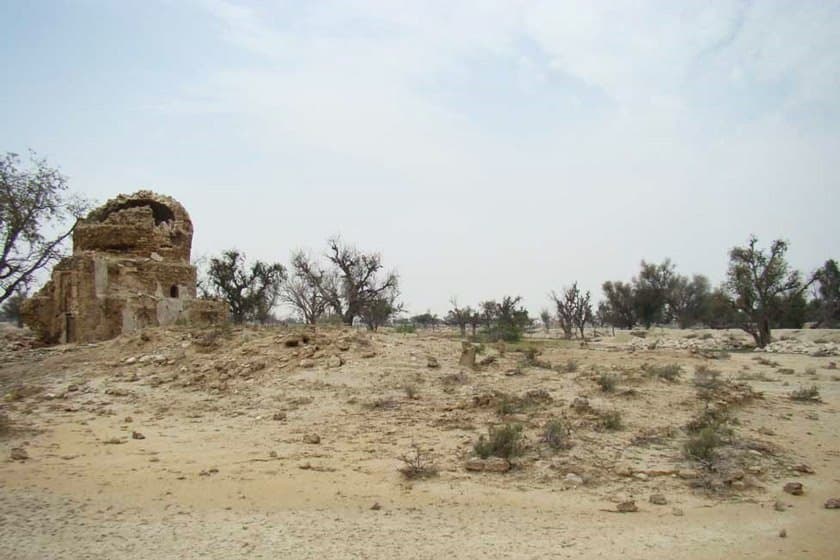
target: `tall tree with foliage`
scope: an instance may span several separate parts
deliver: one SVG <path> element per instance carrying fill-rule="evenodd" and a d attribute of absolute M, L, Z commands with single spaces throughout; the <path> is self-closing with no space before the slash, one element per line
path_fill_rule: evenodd
<path fill-rule="evenodd" d="M 250 321 L 265 322 L 270 318 L 271 310 L 277 301 L 286 273 L 282 264 L 255 261 L 250 267 L 246 265 L 245 255 L 234 248 L 223 252 L 220 256 L 211 258 L 207 274 L 207 284 L 209 293 L 227 302 L 234 322 L 239 323 Z"/>
<path fill-rule="evenodd" d="M 730 260 L 727 276 L 726 286 L 734 306 L 738 313 L 741 328 L 753 336 L 756 346 L 762 348 L 771 342 L 771 323 L 774 314 L 781 306 L 784 301 L 804 292 L 814 279 L 803 282 L 800 272 L 790 269 L 785 257 L 788 247 L 787 241 L 775 240 L 767 251 L 758 248 L 758 241 L 755 236 L 751 236 L 746 246 L 733 248 L 730 252 Z"/>
<path fill-rule="evenodd" d="M 695 275 L 690 279 L 685 276 L 679 275 L 674 278 L 672 287 L 669 291 L 667 304 L 670 314 L 680 328 L 687 328 L 701 321 L 710 296 L 710 288 L 708 279 L 702 275 Z"/>
<path fill-rule="evenodd" d="M 816 298 L 817 313 L 816 326 L 826 328 L 832 328 L 840 324 L 840 272 L 836 260 L 830 259 L 816 272 L 815 277 L 817 283 Z"/>
<path fill-rule="evenodd" d="M 520 305 L 522 297 L 518 296 L 514 297 L 506 296 L 499 303 L 494 300 L 487 301 L 482 303 L 483 315 L 487 325 L 486 329 L 488 337 L 492 340 L 518 341 L 521 337 L 523 331 L 530 323 L 527 310 Z"/>
<path fill-rule="evenodd" d="M 661 264 L 649 263 L 642 260 L 639 275 L 632 280 L 633 288 L 633 298 L 638 319 L 646 328 L 650 328 L 654 323 L 669 322 L 669 316 L 668 301 L 674 286 L 676 276 L 674 266 L 669 259 L 665 259 Z"/>
<path fill-rule="evenodd" d="M 603 318 L 611 325 L 615 327 L 631 329 L 638 323 L 633 288 L 631 284 L 618 281 L 606 281 L 602 286 L 605 299 L 603 306 L 599 306 Z"/>
<path fill-rule="evenodd" d="M 63 256 L 63 244 L 73 231 L 77 221 L 87 210 L 89 205 L 79 197 L 68 192 L 67 180 L 57 169 L 49 166 L 45 159 L 39 159 L 34 153 L 30 154 L 29 166 L 25 168 L 17 154 L 7 153 L 0 157 L 0 304 L 30 284 L 38 272 Z"/>

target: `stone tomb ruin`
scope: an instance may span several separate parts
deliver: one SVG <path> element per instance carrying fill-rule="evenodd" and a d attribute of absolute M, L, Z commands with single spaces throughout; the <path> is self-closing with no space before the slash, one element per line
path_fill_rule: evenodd
<path fill-rule="evenodd" d="M 103 340 L 151 326 L 159 326 L 180 323 L 214 323 L 226 320 L 227 310 L 223 302 L 196 298 L 196 268 L 189 263 L 194 228 L 186 211 L 175 199 L 148 191 L 140 191 L 130 195 L 120 195 L 92 212 L 77 224 L 73 234 L 73 255 L 61 260 L 54 268 L 50 281 L 33 297 L 25 302 L 22 312 L 24 321 L 49 343 L 84 342 Z"/>

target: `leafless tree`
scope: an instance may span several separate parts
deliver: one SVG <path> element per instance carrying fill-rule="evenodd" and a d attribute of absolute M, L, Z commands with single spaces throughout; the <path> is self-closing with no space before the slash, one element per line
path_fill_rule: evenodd
<path fill-rule="evenodd" d="M 291 273 L 289 277 L 284 283 L 280 292 L 280 300 L 289 305 L 300 315 L 306 324 L 314 325 L 324 313 L 329 305 L 320 288 L 325 281 L 325 275 L 311 257 L 307 255 L 302 251 L 297 251 L 292 255 L 291 264 Z M 314 277 L 318 281 L 313 281 Z"/>
<path fill-rule="evenodd" d="M 462 308 L 458 306 L 457 298 L 453 297 L 450 301 L 452 308 L 448 313 L 446 319 L 447 323 L 458 326 L 462 337 L 466 337 L 466 328 L 470 321 L 470 317 L 473 311 L 470 307 Z"/>
<path fill-rule="evenodd" d="M 588 291 L 584 294 L 579 290 L 576 281 L 571 287 L 565 288 L 560 297 L 554 292 L 551 293 L 551 297 L 556 305 L 558 322 L 563 330 L 565 338 L 570 339 L 573 335 L 575 329 L 579 330 L 581 338 L 584 338 L 584 329 L 586 322 L 591 321 L 592 317 L 591 297 Z"/>

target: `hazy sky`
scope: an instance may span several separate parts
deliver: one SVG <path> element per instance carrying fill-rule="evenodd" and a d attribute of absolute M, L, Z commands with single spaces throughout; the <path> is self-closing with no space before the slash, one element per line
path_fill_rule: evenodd
<path fill-rule="evenodd" d="M 0 96 L 0 150 L 22 152 L 30 147 L 63 169 L 73 188 L 101 202 L 119 193 L 150 188 L 179 198 L 195 221 L 194 257 L 235 246 L 254 258 L 286 261 L 294 247 L 322 251 L 326 238 L 337 233 L 365 249 L 378 250 L 402 274 L 404 299 L 412 312 L 445 312 L 451 295 L 466 303 L 518 293 L 533 312 L 548 304 L 546 292 L 577 280 L 598 295 L 605 279 L 630 279 L 641 261 L 671 257 L 683 273 L 703 272 L 717 284 L 725 271 L 728 249 L 755 233 L 765 243 L 778 236 L 791 241 L 791 262 L 807 271 L 840 253 L 840 1 L 691 2 L 402 1 L 53 1 L 0 0 L 0 62 L 4 75 Z"/>

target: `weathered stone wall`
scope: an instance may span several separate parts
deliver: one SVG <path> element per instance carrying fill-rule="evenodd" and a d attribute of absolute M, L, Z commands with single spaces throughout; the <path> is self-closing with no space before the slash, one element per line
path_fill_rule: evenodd
<path fill-rule="evenodd" d="M 192 235 L 192 224 L 184 208 L 172 198 L 141 190 L 133 195 L 121 195 L 93 212 L 78 225 L 74 233 L 74 254 L 57 264 L 50 280 L 39 293 L 24 304 L 23 319 L 49 342 L 82 342 L 108 339 L 123 333 L 136 331 L 145 327 L 172 324 L 177 322 L 212 323 L 226 320 L 228 310 L 222 302 L 196 299 L 196 269 L 189 264 Z"/>

